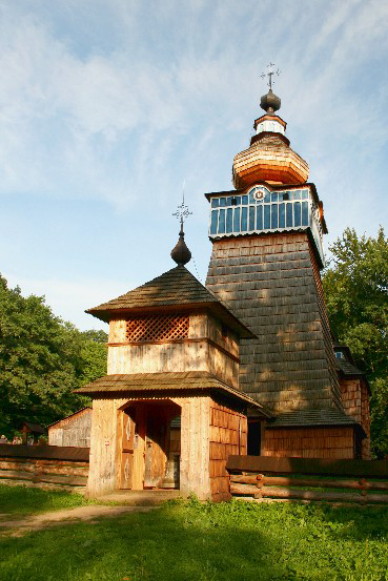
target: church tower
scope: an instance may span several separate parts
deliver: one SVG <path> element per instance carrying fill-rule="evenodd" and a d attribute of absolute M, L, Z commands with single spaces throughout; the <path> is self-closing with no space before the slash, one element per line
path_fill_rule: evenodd
<path fill-rule="evenodd" d="M 354 418 L 346 414 L 342 401 L 328 319 L 323 295 L 320 272 L 324 265 L 322 238 L 327 231 L 321 202 L 314 184 L 308 182 L 309 166 L 292 148 L 285 134 L 287 124 L 277 113 L 282 102 L 272 91 L 272 73 L 269 73 L 269 92 L 260 99 L 264 114 L 254 121 L 255 132 L 249 147 L 235 156 L 233 164 L 233 190 L 206 194 L 210 207 L 209 237 L 213 245 L 206 284 L 256 336 L 253 340 L 242 340 L 240 351 L 240 388 L 265 406 L 273 416 L 273 421 L 267 423 L 260 436 L 253 434 L 252 441 L 256 449 L 249 452 L 275 456 L 351 458 L 359 455 L 364 431 Z"/>

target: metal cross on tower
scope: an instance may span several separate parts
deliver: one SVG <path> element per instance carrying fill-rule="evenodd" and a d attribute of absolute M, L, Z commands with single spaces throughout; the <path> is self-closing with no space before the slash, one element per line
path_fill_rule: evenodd
<path fill-rule="evenodd" d="M 267 75 L 268 77 L 268 81 L 267 85 L 271 90 L 274 83 L 273 77 L 274 75 L 279 76 L 281 71 L 280 72 L 279 68 L 275 70 L 275 64 L 273 63 L 269 63 L 266 68 L 267 68 L 267 73 L 263 72 L 260 76 L 263 80 Z"/>
<path fill-rule="evenodd" d="M 192 215 L 192 212 L 190 212 L 188 207 L 185 203 L 184 191 L 184 187 L 183 185 L 182 196 L 182 202 L 181 204 L 177 206 L 177 211 L 172 214 L 172 215 L 177 217 L 177 219 L 180 220 L 180 223 L 183 228 L 183 224 L 189 215 Z"/>

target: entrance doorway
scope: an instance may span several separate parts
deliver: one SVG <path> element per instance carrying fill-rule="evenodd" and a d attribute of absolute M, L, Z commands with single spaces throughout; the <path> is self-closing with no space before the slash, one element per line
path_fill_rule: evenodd
<path fill-rule="evenodd" d="M 247 449 L 247 454 L 250 455 L 258 456 L 261 454 L 262 442 L 262 427 L 263 425 L 262 421 L 255 419 L 250 419 L 249 417 L 248 422 Z"/>
<path fill-rule="evenodd" d="M 120 411 L 121 419 L 120 447 L 121 453 L 120 457 L 119 488 L 135 490 L 169 488 L 179 488 L 180 443 L 181 439 L 180 424 L 181 411 L 180 407 L 169 400 L 160 400 L 156 401 L 135 401 Z"/>

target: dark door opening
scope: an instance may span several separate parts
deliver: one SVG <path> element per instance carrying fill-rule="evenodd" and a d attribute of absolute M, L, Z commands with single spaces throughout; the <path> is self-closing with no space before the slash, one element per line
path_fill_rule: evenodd
<path fill-rule="evenodd" d="M 261 452 L 261 428 L 262 422 L 258 420 L 248 420 L 248 426 L 247 449 L 247 455 L 260 456 Z"/>

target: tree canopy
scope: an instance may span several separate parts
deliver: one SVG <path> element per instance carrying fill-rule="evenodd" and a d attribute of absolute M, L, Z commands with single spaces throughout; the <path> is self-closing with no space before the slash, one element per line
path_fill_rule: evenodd
<path fill-rule="evenodd" d="M 323 278 L 327 307 L 332 330 L 338 341 L 348 345 L 360 369 L 366 373 L 372 389 L 371 411 L 372 417 L 372 447 L 375 455 L 382 456 L 388 453 L 388 282 L 388 241 L 385 236 L 383 228 L 379 229 L 376 238 L 357 235 L 354 229 L 347 228 L 341 238 L 337 239 L 330 248 L 332 258 Z"/>
<path fill-rule="evenodd" d="M 19 429 L 24 421 L 41 424 L 45 426 L 75 411 L 90 401 L 85 398 L 72 393 L 74 389 L 105 374 L 106 370 L 106 334 L 102 331 L 91 331 L 81 332 L 71 324 L 63 321 L 54 315 L 43 297 L 33 296 L 23 297 L 19 288 L 10 289 L 5 279 L 0 274 L 0 433 L 10 436 Z"/>

